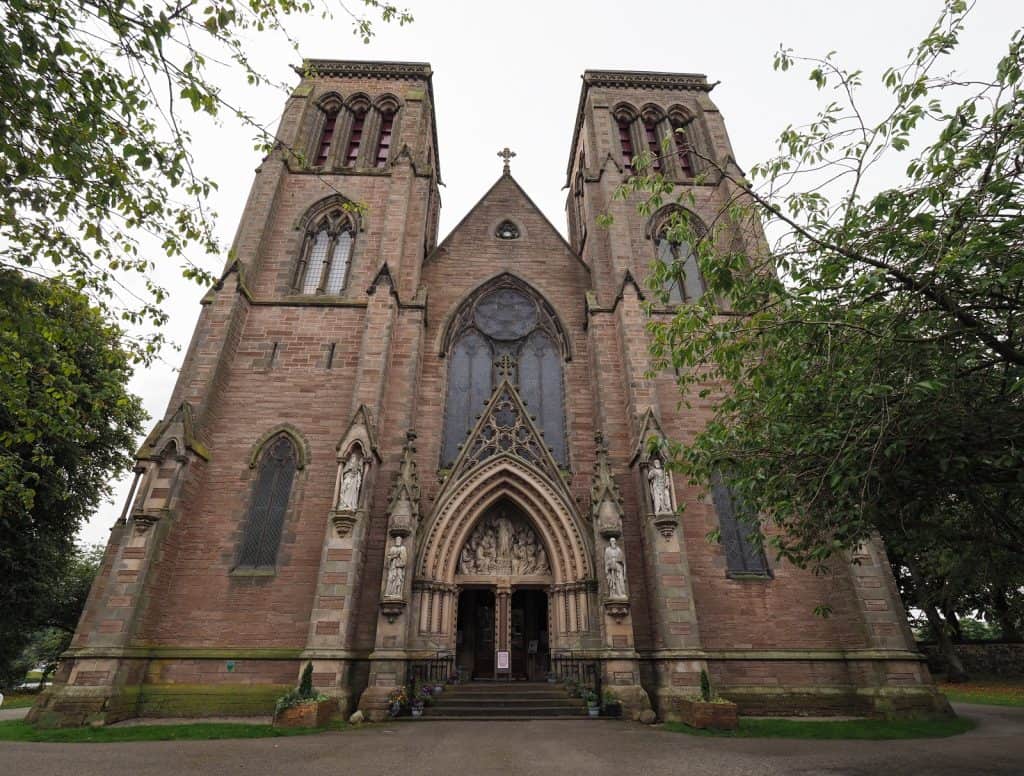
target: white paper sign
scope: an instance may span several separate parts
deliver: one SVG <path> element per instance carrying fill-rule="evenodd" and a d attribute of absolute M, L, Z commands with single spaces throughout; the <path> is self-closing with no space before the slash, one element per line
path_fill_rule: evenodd
<path fill-rule="evenodd" d="M 497 651 L 497 669 L 500 671 L 505 670 L 505 671 L 509 670 L 510 664 L 510 653 L 507 651 Z"/>

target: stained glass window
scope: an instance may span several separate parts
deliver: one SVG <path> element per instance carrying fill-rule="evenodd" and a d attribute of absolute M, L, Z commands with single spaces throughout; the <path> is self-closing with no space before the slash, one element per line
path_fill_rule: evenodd
<path fill-rule="evenodd" d="M 344 284 L 353 240 L 351 235 L 348 231 L 344 231 L 336 237 L 334 248 L 325 286 L 325 293 L 330 294 L 339 294 Z"/>
<path fill-rule="evenodd" d="M 712 496 L 719 521 L 721 543 L 725 551 L 727 570 L 730 574 L 770 575 L 766 558 L 759 541 L 760 536 L 757 524 L 742 516 L 747 510 L 737 499 L 721 473 L 716 472 L 712 479 Z"/>
<path fill-rule="evenodd" d="M 326 114 L 318 148 L 317 158 L 315 164 L 321 166 L 327 162 L 335 128 L 339 110 L 335 109 Z"/>
<path fill-rule="evenodd" d="M 296 452 L 290 439 L 282 434 L 268 444 L 262 456 L 250 506 L 248 519 L 242 536 L 238 565 L 245 567 L 271 567 L 275 565 L 286 510 L 296 469 Z"/>
<path fill-rule="evenodd" d="M 322 228 L 316 233 L 310 248 L 301 289 L 302 294 L 315 294 L 318 290 L 327 256 L 330 238 L 327 228 Z"/>
<path fill-rule="evenodd" d="M 442 466 L 450 465 L 458 457 L 459 449 L 496 386 L 505 375 L 515 384 L 531 415 L 535 416 L 537 427 L 544 432 L 544 441 L 557 461 L 564 464 L 567 458 L 563 396 L 562 353 L 555 339 L 550 310 L 537 299 L 508 280 L 506 284 L 470 300 L 459 315 L 456 333 L 450 356 Z"/>

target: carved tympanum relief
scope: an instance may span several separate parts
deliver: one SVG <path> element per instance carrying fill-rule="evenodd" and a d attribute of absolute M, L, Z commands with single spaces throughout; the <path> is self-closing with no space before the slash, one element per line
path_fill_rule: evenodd
<path fill-rule="evenodd" d="M 514 514 L 502 511 L 488 516 L 481 520 L 463 548 L 459 559 L 458 573 L 466 575 L 486 575 L 507 574 L 520 576 L 533 575 L 551 575 L 551 570 L 546 553 L 537 535 L 526 519 Z"/>

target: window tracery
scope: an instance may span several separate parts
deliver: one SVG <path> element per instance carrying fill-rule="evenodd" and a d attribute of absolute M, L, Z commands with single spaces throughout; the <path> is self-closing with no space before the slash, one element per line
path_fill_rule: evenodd
<path fill-rule="evenodd" d="M 692 225 L 697 234 L 702 236 L 706 230 L 693 214 L 681 208 L 668 206 L 653 217 L 656 253 L 659 260 L 671 266 L 673 270 L 673 279 L 668 289 L 669 295 L 669 304 L 674 305 L 693 302 L 700 298 L 706 289 L 700 272 L 696 250 L 687 240 L 673 240 L 670 235 L 672 217 L 684 217 L 693 221 Z"/>
<path fill-rule="evenodd" d="M 316 294 L 336 295 L 341 293 L 345 286 L 350 265 L 354 239 L 354 230 L 350 219 L 341 207 L 335 207 L 312 222 L 306 233 L 292 289 L 298 293 L 311 295 Z"/>
<path fill-rule="evenodd" d="M 298 461 L 294 444 L 287 434 L 281 433 L 267 443 L 260 458 L 258 475 L 253 490 L 248 516 L 241 539 L 238 560 L 238 567 L 273 567 L 276 561 L 284 519 Z"/>
<path fill-rule="evenodd" d="M 513 383 L 542 431 L 556 461 L 565 464 L 566 456 L 562 369 L 564 334 L 549 305 L 512 276 L 504 276 L 471 296 L 458 311 L 449 328 L 450 354 L 442 461 L 442 466 L 450 465 L 458 457 L 459 447 L 465 440 L 483 406 L 504 376 Z M 494 429 L 493 440 L 502 436 Z"/>

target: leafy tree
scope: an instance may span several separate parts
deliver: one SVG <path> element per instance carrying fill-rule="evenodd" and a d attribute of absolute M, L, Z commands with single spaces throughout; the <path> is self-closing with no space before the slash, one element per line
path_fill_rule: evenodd
<path fill-rule="evenodd" d="M 807 66 L 812 82 L 832 98 L 809 125 L 788 127 L 780 134 L 777 156 L 751 169 L 749 179 L 728 162 L 699 153 L 706 176 L 720 179 L 728 200 L 705 233 L 684 212 L 675 219 L 667 237 L 694 246 L 708 293 L 649 325 L 656 369 L 675 369 L 684 399 L 710 401 L 714 418 L 693 440 L 677 440 L 668 447 L 675 467 L 706 487 L 715 471 L 729 471 L 733 490 L 784 530 L 769 539 L 779 556 L 824 574 L 838 557 L 879 533 L 915 581 L 921 603 L 941 614 L 944 599 L 954 613 L 967 594 L 963 584 L 1017 596 L 1021 580 L 991 580 L 983 558 L 1024 552 L 1024 154 L 1024 102 L 1021 30 L 1014 33 L 990 78 L 945 76 L 941 69 L 956 47 L 969 9 L 961 0 L 950 0 L 928 35 L 910 51 L 906 64 L 886 70 L 881 81 L 890 104 L 873 118 L 862 103 L 863 74 L 840 66 L 834 54 L 810 60 L 781 49 L 774 60 L 778 70 Z M 622 186 L 619 197 L 639 196 L 647 212 L 668 201 L 673 186 L 656 174 L 644 173 Z M 683 281 L 683 263 L 655 262 L 650 283 L 664 304 L 672 280 Z M 904 181 L 885 188 L 877 182 L 880 173 L 904 156 Z M 773 243 L 739 250 L 739 235 L 756 242 L 757 222 L 764 223 Z M 978 565 L 967 577 L 965 558 Z M 952 629 L 940 614 L 935 627 Z"/>
<path fill-rule="evenodd" d="M 193 251 L 218 253 L 212 218 L 205 201 L 215 184 L 193 168 L 189 133 L 183 121 L 182 109 L 215 117 L 230 115 L 251 126 L 264 150 L 274 147 L 274 138 L 241 106 L 228 103 L 210 70 L 225 63 L 244 72 L 250 84 L 276 83 L 252 67 L 244 34 L 268 30 L 287 36 L 285 21 L 293 15 L 315 13 L 330 17 L 328 6 L 311 0 L 217 0 L 208 4 L 187 0 L 2 0 L 0 19 L 0 191 L 0 267 L 45 275 L 59 274 L 91 297 L 109 315 L 120 315 L 127 323 L 156 325 L 153 333 L 128 342 L 135 356 L 150 359 L 163 340 L 158 328 L 167 318 L 162 306 L 166 293 L 151 276 L 158 259 L 181 262 L 185 276 L 209 283 L 211 275 L 189 257 Z M 386 22 L 409 23 L 411 16 L 383 0 L 362 0 L 363 5 Z M 369 17 L 353 15 L 342 3 L 341 9 L 353 19 L 353 31 L 366 43 L 374 32 Z M 132 287 L 142 283 L 147 290 L 137 294 Z"/>
<path fill-rule="evenodd" d="M 103 545 L 99 544 L 88 547 L 77 546 L 71 555 L 66 558 L 58 577 L 51 582 L 49 594 L 37 611 L 45 612 L 44 626 L 33 633 L 19 660 L 12 664 L 11 675 L 24 677 L 26 672 L 36 667 L 41 667 L 40 688 L 44 686 L 48 678 L 56 669 L 61 654 L 69 647 L 91 587 L 100 567 L 105 549 Z"/>
<path fill-rule="evenodd" d="M 146 415 L 138 399 L 125 390 L 133 367 L 120 330 L 109 324 L 81 293 L 56 280 L 36 281 L 12 271 L 0 271 L 0 436 L 0 612 L 0 682 L 10 678 L 10 668 L 35 630 L 45 625 L 72 629 L 88 588 L 91 560 L 76 555 L 72 538 L 109 490 L 108 481 L 113 473 L 131 465 L 134 444 Z"/>

